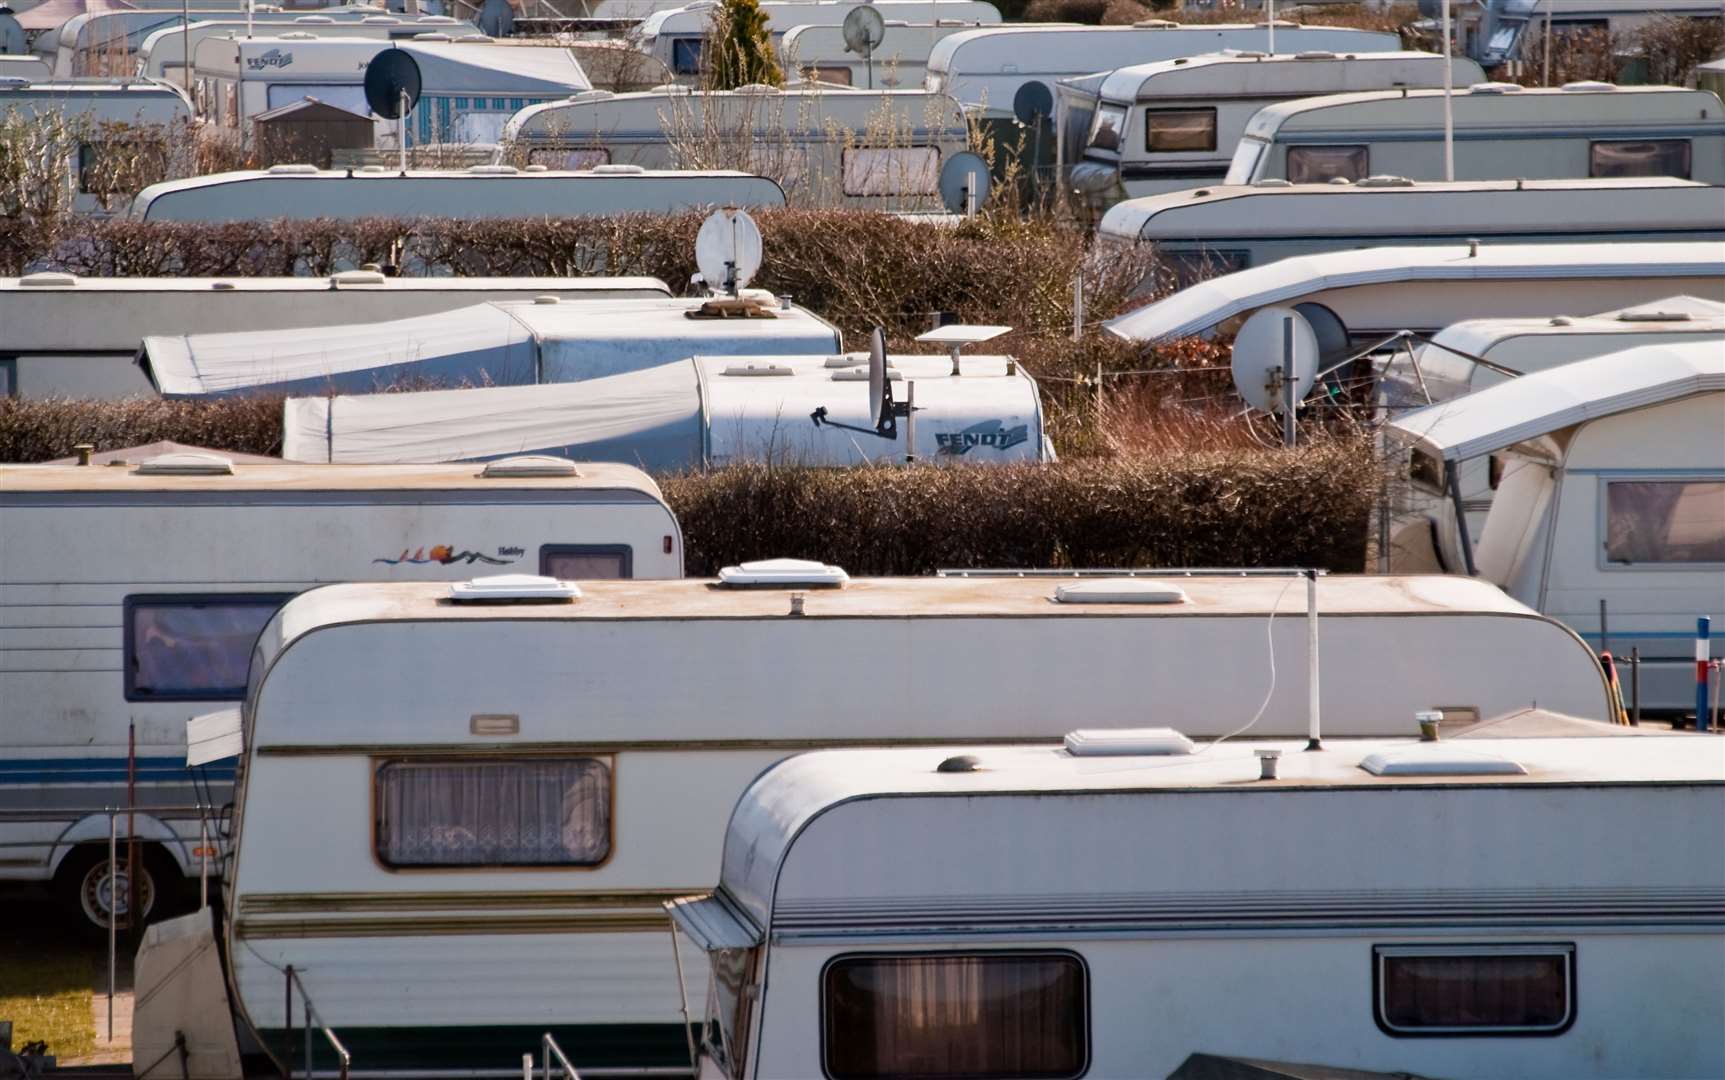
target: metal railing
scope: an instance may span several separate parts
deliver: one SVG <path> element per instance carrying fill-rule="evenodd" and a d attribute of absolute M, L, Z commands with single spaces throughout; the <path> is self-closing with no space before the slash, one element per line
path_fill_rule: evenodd
<path fill-rule="evenodd" d="M 304 1023 L 304 1079 L 309 1080 L 314 1076 L 314 1029 L 324 1037 L 339 1059 L 339 1080 L 348 1080 L 351 1067 L 351 1055 L 337 1036 L 321 1019 L 294 965 L 290 964 L 284 969 L 285 999 L 284 1021 L 287 1035 L 287 1044 L 283 1062 L 292 1080 L 292 1054 L 294 1046 L 293 995 L 295 984 L 299 987 Z"/>
<path fill-rule="evenodd" d="M 537 1075 L 546 1080 L 560 1075 L 568 1080 L 580 1080 L 579 1075 L 552 1035 L 547 1032 L 542 1035 L 541 1050 L 542 1072 Z M 523 1054 L 522 1065 L 523 1080 L 535 1080 L 533 1054 Z M 554 1073 L 552 1067 L 553 1059 L 560 1068 L 561 1073 Z"/>

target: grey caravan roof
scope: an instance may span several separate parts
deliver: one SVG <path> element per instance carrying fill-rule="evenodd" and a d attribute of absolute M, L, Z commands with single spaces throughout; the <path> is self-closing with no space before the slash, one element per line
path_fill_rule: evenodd
<path fill-rule="evenodd" d="M 1378 90 L 1403 85 L 1442 86 L 1442 55 L 1417 51 L 1391 51 L 1354 54 L 1316 51 L 1274 54 L 1225 50 L 1218 53 L 1132 65 L 1105 73 L 1099 82 L 1087 77 L 1085 85 L 1106 101 L 1151 102 L 1173 97 L 1262 97 L 1303 91 L 1305 95 Z M 1464 58 L 1454 58 L 1454 80 L 1460 85 L 1484 78 L 1477 64 Z"/>
<path fill-rule="evenodd" d="M 140 360 L 153 384 L 166 397 L 204 397 L 243 392 L 300 393 L 370 393 L 407 380 L 440 385 L 505 386 L 578 381 L 644 369 L 701 354 L 768 355 L 830 354 L 842 350 L 838 330 L 801 307 L 774 310 L 774 318 L 704 319 L 688 316 L 704 304 L 700 299 L 667 298 L 549 302 L 494 302 L 427 316 L 371 324 L 273 331 L 146 338 Z"/>
<path fill-rule="evenodd" d="M 1466 461 L 1584 422 L 1701 393 L 1725 393 L 1725 347 L 1715 340 L 1644 346 L 1573 362 L 1520 377 L 1403 415 L 1389 424 L 1390 434 L 1444 461 Z"/>
<path fill-rule="evenodd" d="M 156 124 L 192 119 L 193 110 L 183 91 L 174 86 L 152 80 L 59 80 L 24 84 L 0 84 L 0 114 L 15 110 L 24 118 L 58 113 L 72 119 L 87 114 L 97 121 Z"/>

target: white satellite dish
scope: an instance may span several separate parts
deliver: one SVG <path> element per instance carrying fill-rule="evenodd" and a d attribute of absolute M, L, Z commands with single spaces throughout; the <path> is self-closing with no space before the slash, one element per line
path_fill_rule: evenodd
<path fill-rule="evenodd" d="M 871 331 L 869 350 L 869 371 L 870 423 L 878 428 L 881 422 L 886 384 L 886 362 L 884 332 L 878 325 Z"/>
<path fill-rule="evenodd" d="M 696 238 L 696 262 L 703 279 L 709 288 L 726 291 L 734 295 L 754 277 L 762 263 L 762 237 L 758 226 L 746 211 L 734 207 L 714 211 L 703 223 Z"/>
<path fill-rule="evenodd" d="M 1232 348 L 1231 367 L 1234 384 L 1239 394 L 1251 407 L 1278 414 L 1283 410 L 1285 393 L 1275 393 L 1276 375 L 1283 367 L 1286 350 L 1286 325 L 1292 320 L 1292 360 L 1295 402 L 1303 400 L 1315 380 L 1319 358 L 1319 347 L 1316 333 L 1310 323 L 1298 312 L 1286 307 L 1265 307 L 1253 313 L 1240 328 Z"/>

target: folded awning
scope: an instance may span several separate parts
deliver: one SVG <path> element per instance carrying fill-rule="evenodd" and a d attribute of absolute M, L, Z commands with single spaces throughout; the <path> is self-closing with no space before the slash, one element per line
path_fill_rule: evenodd
<path fill-rule="evenodd" d="M 718 892 L 710 895 L 685 897 L 667 902 L 665 906 L 676 926 L 705 951 L 736 950 L 754 948 L 764 941 L 764 933 Z"/>
<path fill-rule="evenodd" d="M 240 708 L 231 708 L 190 718 L 186 723 L 187 745 L 187 767 L 196 767 L 239 755 L 243 750 L 243 738 Z"/>

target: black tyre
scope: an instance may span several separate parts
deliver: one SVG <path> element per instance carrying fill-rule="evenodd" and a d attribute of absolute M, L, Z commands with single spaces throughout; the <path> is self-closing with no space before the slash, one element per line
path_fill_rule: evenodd
<path fill-rule="evenodd" d="M 107 846 L 90 844 L 79 846 L 64 860 L 54 879 L 54 885 L 65 910 L 83 930 L 104 936 L 108 930 L 112 909 L 117 905 L 121 914 L 121 929 L 127 929 L 126 912 L 130 890 L 125 845 L 120 848 L 116 874 L 110 879 Z M 181 876 L 171 859 L 153 845 L 140 845 L 139 856 L 138 902 L 141 913 L 139 927 L 165 914 L 182 885 Z"/>

